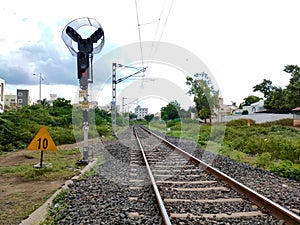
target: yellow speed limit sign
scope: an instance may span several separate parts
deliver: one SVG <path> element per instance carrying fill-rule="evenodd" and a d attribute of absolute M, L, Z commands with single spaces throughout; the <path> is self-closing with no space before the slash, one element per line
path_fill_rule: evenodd
<path fill-rule="evenodd" d="M 48 150 L 52 150 L 56 151 L 57 149 L 57 148 L 54 142 L 46 128 L 46 126 L 42 126 L 36 135 L 27 148 L 27 150 L 42 150 L 40 151 Z"/>

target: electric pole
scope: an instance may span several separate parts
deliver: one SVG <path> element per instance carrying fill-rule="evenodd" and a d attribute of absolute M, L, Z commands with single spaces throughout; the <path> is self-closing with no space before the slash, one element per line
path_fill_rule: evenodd
<path fill-rule="evenodd" d="M 144 73 L 146 71 L 147 67 L 136 67 L 121 65 L 123 64 L 112 63 L 112 94 L 111 111 L 112 123 L 113 131 L 113 135 L 116 136 L 116 132 L 115 134 L 116 128 L 116 86 L 117 84 L 122 82 L 129 78 L 134 76 L 140 73 Z M 138 71 L 133 73 L 133 74 L 117 79 L 117 67 L 121 67 L 126 68 L 138 70 Z"/>
<path fill-rule="evenodd" d="M 39 103 L 41 103 L 41 88 L 42 80 L 44 80 L 41 73 L 37 75 L 37 74 L 34 73 L 33 75 L 39 77 Z"/>

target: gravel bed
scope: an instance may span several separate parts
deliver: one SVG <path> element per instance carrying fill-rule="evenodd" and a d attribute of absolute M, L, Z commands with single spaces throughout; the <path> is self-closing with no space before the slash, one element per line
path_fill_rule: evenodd
<path fill-rule="evenodd" d="M 227 191 L 222 191 L 218 190 L 206 192 L 198 191 L 200 192 L 186 191 L 182 192 L 182 191 L 171 190 L 167 192 L 165 191 L 161 194 L 163 198 L 180 199 L 204 199 L 208 199 L 227 198 L 241 198 L 242 196 L 235 191 L 233 191 L 232 189 Z"/>
<path fill-rule="evenodd" d="M 168 210 L 168 207 L 174 211 L 181 212 L 179 211 L 183 208 L 188 209 L 188 213 L 190 213 L 194 215 L 200 215 L 204 213 L 210 214 L 213 213 L 217 214 L 221 212 L 229 215 L 235 212 L 242 212 L 259 211 L 258 207 L 248 202 L 244 201 L 241 202 L 221 203 L 180 203 L 180 205 L 177 205 L 173 203 L 169 203 L 165 204 Z"/>
<path fill-rule="evenodd" d="M 130 190 L 130 154 L 129 147 L 130 143 L 124 143 L 122 141 L 108 141 L 104 143 L 100 143 L 96 144 L 92 147 L 99 157 L 105 160 L 103 163 L 94 169 L 95 174 L 84 179 L 76 181 L 69 187 L 68 194 L 64 201 L 67 206 L 60 212 L 61 219 L 55 224 L 66 225 L 76 225 L 99 224 L 103 225 L 114 224 L 150 224 L 148 225 L 162 224 L 160 213 L 155 203 L 155 198 L 148 181 L 142 189 L 136 190 Z M 139 178 L 145 178 L 145 171 L 138 171 Z M 131 213 L 140 213 L 140 216 L 131 216 Z M 130 200 L 133 196 L 137 198 L 137 201 Z M 130 144 L 135 147 L 136 143 L 134 142 Z"/>
<path fill-rule="evenodd" d="M 171 219 L 171 223 L 173 224 L 184 225 L 186 224 L 191 225 L 196 225 L 194 224 L 201 225 L 283 225 L 273 220 L 273 218 L 268 216 L 259 216 L 255 217 L 252 217 L 250 223 L 248 218 L 225 218 L 227 219 L 222 218 L 218 219 L 219 218 L 215 218 L 209 219 L 211 218 L 181 218 Z"/>

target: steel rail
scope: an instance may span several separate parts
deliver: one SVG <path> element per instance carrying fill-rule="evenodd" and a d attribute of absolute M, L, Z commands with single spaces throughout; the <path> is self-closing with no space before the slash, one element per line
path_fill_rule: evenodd
<path fill-rule="evenodd" d="M 264 212 L 268 212 L 277 219 L 284 220 L 287 225 L 300 225 L 300 217 L 287 209 L 274 202 L 262 195 L 241 183 L 235 180 L 219 170 L 213 167 L 197 158 L 171 143 L 143 126 L 141 126 L 145 131 L 154 136 L 162 141 L 189 160 L 200 167 L 226 182 L 235 190 L 241 194 L 245 195 L 248 199 L 250 201 L 264 209 Z"/>
<path fill-rule="evenodd" d="M 151 181 L 152 186 L 157 200 L 160 211 L 162 215 L 163 220 L 165 225 L 171 225 L 170 219 L 167 212 L 157 186 L 156 183 L 155 179 L 153 175 L 150 167 L 143 149 L 142 145 L 135 129 L 136 128 L 133 128 L 135 137 L 136 137 L 138 143 L 144 160 L 149 177 Z"/>

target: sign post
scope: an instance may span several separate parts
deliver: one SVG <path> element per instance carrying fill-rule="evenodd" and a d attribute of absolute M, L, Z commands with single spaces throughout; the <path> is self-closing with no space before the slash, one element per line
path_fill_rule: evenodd
<path fill-rule="evenodd" d="M 42 168 L 43 166 L 43 152 L 46 151 L 57 151 L 57 148 L 54 142 L 46 128 L 46 126 L 41 126 L 40 130 L 38 132 L 29 145 L 28 144 L 27 150 L 39 150 L 41 151 L 40 162 L 39 166 L 35 167 L 38 168 Z"/>

